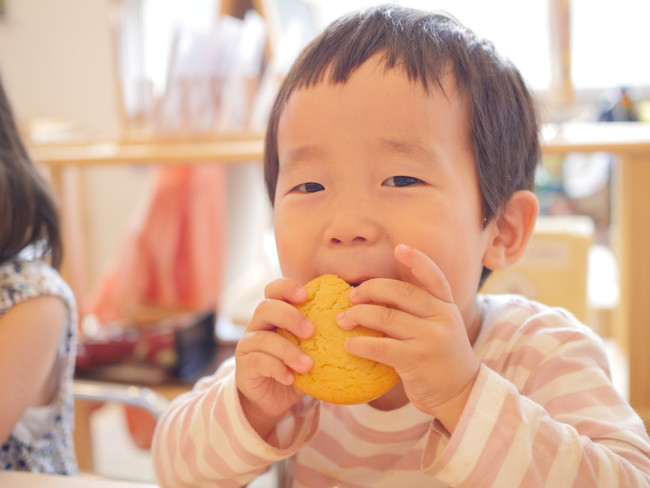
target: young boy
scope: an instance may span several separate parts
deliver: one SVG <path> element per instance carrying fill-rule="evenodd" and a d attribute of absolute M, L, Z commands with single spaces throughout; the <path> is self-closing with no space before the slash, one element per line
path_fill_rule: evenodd
<path fill-rule="evenodd" d="M 516 296 L 476 295 L 485 274 L 514 263 L 523 253 L 534 226 L 539 204 L 531 190 L 539 152 L 534 104 L 517 70 L 488 44 L 447 16 L 386 5 L 350 15 L 334 23 L 302 53 L 282 86 L 268 124 L 265 157 L 266 180 L 274 211 L 277 249 L 284 278 L 270 284 L 231 360 L 175 402 L 158 426 L 154 446 L 156 474 L 162 486 L 242 486 L 277 461 L 289 458 L 290 486 L 411 487 L 452 486 L 480 487 L 649 486 L 650 478 L 649 441 L 642 422 L 612 386 L 601 341 L 569 314 Z M 348 352 L 393 366 L 402 382 L 371 404 L 345 406 L 330 404 L 302 395 L 293 385 L 293 372 L 307 372 L 312 360 L 274 331 L 282 327 L 301 337 L 310 337 L 314 326 L 293 307 L 307 299 L 303 284 L 324 273 L 334 273 L 356 286 L 351 295 L 355 306 L 337 318 L 341 328 L 363 325 L 386 333 L 384 338 L 353 338 L 346 345 Z"/>

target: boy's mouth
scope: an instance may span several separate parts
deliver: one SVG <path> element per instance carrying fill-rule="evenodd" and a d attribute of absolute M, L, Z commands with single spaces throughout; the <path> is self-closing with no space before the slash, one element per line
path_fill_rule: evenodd
<path fill-rule="evenodd" d="M 338 275 L 347 283 L 352 287 L 356 287 L 375 277 L 368 275 L 350 275 L 348 276 Z"/>
<path fill-rule="evenodd" d="M 350 281 L 346 280 L 350 286 L 355 287 L 357 287 L 369 279 L 371 279 L 368 277 L 358 277 L 348 280 Z"/>

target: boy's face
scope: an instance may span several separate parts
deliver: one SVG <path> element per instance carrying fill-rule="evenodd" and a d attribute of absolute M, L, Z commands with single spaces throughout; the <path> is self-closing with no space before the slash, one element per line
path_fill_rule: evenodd
<path fill-rule="evenodd" d="M 395 261 L 392 253 L 397 244 L 404 243 L 423 251 L 441 268 L 451 285 L 455 300 L 467 320 L 472 311 L 489 235 L 484 229 L 479 191 L 465 104 L 457 94 L 453 77 L 445 77 L 444 94 L 434 86 L 428 95 L 421 85 L 410 81 L 398 70 L 385 71 L 384 66 L 371 57 L 343 84 L 323 83 L 293 92 L 282 114 L 278 129 L 279 176 L 274 204 L 275 232 L 280 263 L 284 275 L 303 284 L 321 274 L 334 273 L 351 283 L 378 277 L 414 281 L 409 272 Z"/>

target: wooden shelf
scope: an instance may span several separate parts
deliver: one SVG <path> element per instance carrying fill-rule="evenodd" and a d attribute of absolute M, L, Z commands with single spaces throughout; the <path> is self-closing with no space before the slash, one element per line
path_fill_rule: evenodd
<path fill-rule="evenodd" d="M 621 122 L 617 123 L 575 123 L 559 125 L 554 124 L 544 126 L 542 132 L 542 149 L 544 154 L 562 155 L 571 152 L 611 152 L 619 154 L 650 153 L 650 124 L 644 123 L 634 123 Z"/>
<path fill-rule="evenodd" d="M 212 162 L 232 164 L 261 159 L 263 152 L 263 137 L 254 138 L 222 140 L 128 142 L 98 142 L 63 144 L 33 145 L 28 149 L 34 161 L 48 166 L 52 168 L 68 166 L 83 166 L 113 164 L 186 164 Z"/>
<path fill-rule="evenodd" d="M 234 164 L 256 160 L 261 160 L 263 153 L 263 135 L 253 135 L 243 138 L 170 141 L 159 140 L 151 141 L 113 141 L 80 143 L 32 145 L 29 150 L 33 160 L 50 167 L 99 165 L 104 164 L 185 164 L 212 162 Z M 560 125 L 553 124 L 544 126 L 542 133 L 542 149 L 544 154 L 553 155 L 560 155 L 572 152 L 592 152 L 601 151 L 621 154 L 650 153 L 650 124 L 638 123 L 572 123 Z"/>

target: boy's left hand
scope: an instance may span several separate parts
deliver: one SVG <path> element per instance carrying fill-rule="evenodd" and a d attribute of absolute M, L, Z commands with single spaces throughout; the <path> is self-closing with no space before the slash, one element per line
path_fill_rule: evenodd
<path fill-rule="evenodd" d="M 352 300 L 356 305 L 340 315 L 338 321 L 340 326 L 347 329 L 360 325 L 383 332 L 387 338 L 357 337 L 349 339 L 346 345 L 348 352 L 392 366 L 401 378 L 404 389 L 411 403 L 422 411 L 439 418 L 448 430 L 452 431 L 465 405 L 478 371 L 480 363 L 473 351 L 461 312 L 454 302 L 450 286 L 442 272 L 432 260 L 419 251 L 402 244 L 395 249 L 396 259 L 411 271 L 420 286 L 392 279 L 377 279 L 369 280 L 353 290 L 351 294 Z"/>

